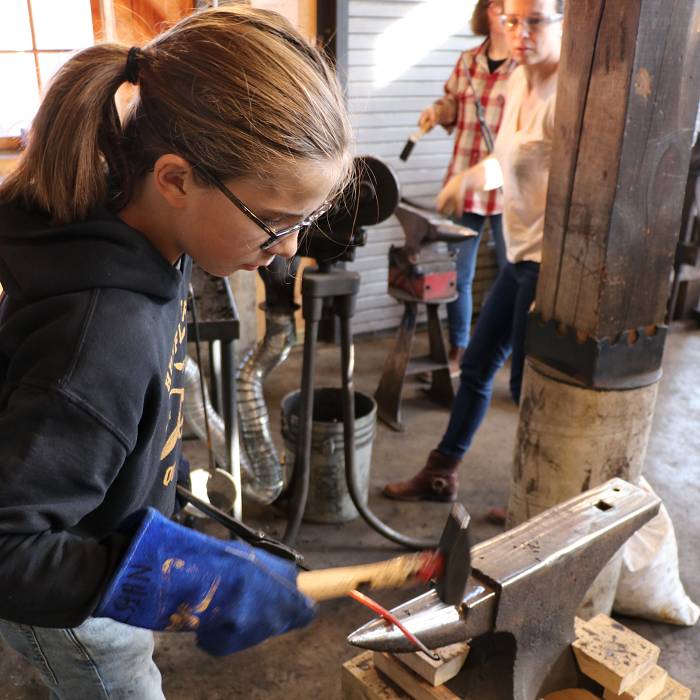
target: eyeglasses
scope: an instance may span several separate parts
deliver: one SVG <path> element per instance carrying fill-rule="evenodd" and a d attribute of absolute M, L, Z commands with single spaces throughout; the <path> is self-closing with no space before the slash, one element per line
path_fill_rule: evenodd
<path fill-rule="evenodd" d="M 199 165 L 199 170 L 242 212 L 252 221 L 268 235 L 268 240 L 261 244 L 260 249 L 264 251 L 276 245 L 282 240 L 310 226 L 322 216 L 329 211 L 332 205 L 332 201 L 326 201 L 316 210 L 300 222 L 291 226 L 275 231 L 261 219 L 248 207 L 229 189 L 222 182 L 217 176 L 205 171 Z"/>
<path fill-rule="evenodd" d="M 516 15 L 500 15 L 500 21 L 503 27 L 509 31 L 515 31 L 522 26 L 528 33 L 536 33 L 548 25 L 563 20 L 563 14 L 559 13 L 554 13 L 547 15 L 534 15 L 527 17 L 519 17 Z"/>

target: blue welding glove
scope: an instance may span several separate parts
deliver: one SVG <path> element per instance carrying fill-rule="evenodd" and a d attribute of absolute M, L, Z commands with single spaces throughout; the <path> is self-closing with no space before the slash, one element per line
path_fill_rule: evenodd
<path fill-rule="evenodd" d="M 294 564 L 243 543 L 219 540 L 178 525 L 151 508 L 136 514 L 130 528 L 133 532 L 130 546 L 94 614 L 98 617 L 107 617 L 133 626 L 156 630 L 192 630 L 196 632 L 198 646 L 213 655 L 226 655 L 257 644 L 267 638 L 308 624 L 314 616 L 314 604 L 296 588 L 296 570 Z"/>

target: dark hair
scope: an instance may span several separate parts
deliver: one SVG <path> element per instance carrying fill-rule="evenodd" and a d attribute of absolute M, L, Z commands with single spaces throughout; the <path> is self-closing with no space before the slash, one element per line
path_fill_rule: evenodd
<path fill-rule="evenodd" d="M 348 177 L 352 161 L 350 150 L 352 130 L 336 76 L 325 59 L 278 14 L 236 5 L 191 14 L 128 58 L 129 48 L 113 44 L 95 45 L 75 55 L 57 73 L 32 124 L 28 145 L 16 170 L 0 185 L 0 199 L 46 210 L 57 224 L 83 218 L 108 201 L 108 180 L 119 196 L 110 203 L 117 209 L 129 202 L 135 183 L 164 153 L 176 153 L 201 170 L 226 178 L 250 175 L 269 176 L 289 168 L 297 168 L 300 161 L 336 162 L 342 165 L 340 179 Z M 126 80 L 136 77 L 140 90 L 121 123 L 113 95 Z M 195 177 L 204 182 L 196 167 Z"/>
<path fill-rule="evenodd" d="M 491 0 L 477 0 L 471 18 L 471 28 L 474 35 L 488 37 L 490 33 L 490 27 L 488 17 L 488 9 L 491 3 Z"/>

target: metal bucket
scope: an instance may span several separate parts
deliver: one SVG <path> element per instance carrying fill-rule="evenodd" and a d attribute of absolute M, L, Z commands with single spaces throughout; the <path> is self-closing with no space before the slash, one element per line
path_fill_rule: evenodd
<path fill-rule="evenodd" d="M 356 518 L 358 514 L 347 489 L 345 474 L 344 443 L 342 415 L 342 390 L 338 388 L 319 388 L 314 391 L 309 493 L 304 516 L 305 521 L 323 523 L 342 523 Z M 355 391 L 355 466 L 357 474 L 357 481 L 363 504 L 367 504 L 372 446 L 376 430 L 376 404 L 373 397 Z M 281 425 L 285 446 L 284 459 L 290 473 L 294 464 L 299 426 L 300 392 L 296 391 L 286 395 L 281 402 L 282 416 Z"/>

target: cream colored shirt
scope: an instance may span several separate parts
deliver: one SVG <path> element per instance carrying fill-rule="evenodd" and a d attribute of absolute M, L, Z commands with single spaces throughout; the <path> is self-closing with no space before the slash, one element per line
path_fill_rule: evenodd
<path fill-rule="evenodd" d="M 547 94 L 539 102 L 525 123 L 519 123 L 521 106 L 527 94 L 527 83 L 524 68 L 518 67 L 509 78 L 504 116 L 496 141 L 493 155 L 485 161 L 487 188 L 500 185 L 498 174 L 502 174 L 504 198 L 504 230 L 508 262 L 515 263 L 525 261 L 541 262 L 541 256 L 548 181 L 553 132 L 556 91 L 556 78 L 547 88 Z M 500 165 L 500 173 L 493 174 L 498 169 L 496 162 Z"/>

